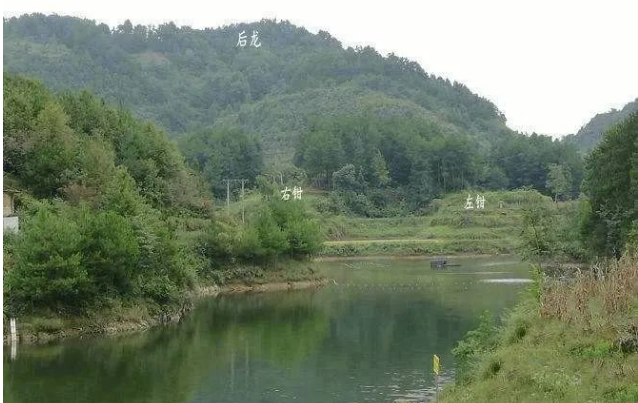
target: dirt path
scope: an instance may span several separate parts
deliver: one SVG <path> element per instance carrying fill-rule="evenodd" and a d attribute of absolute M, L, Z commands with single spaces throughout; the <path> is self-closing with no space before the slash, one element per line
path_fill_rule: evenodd
<path fill-rule="evenodd" d="M 333 245 L 360 244 L 366 244 L 391 243 L 395 244 L 406 243 L 440 243 L 444 241 L 441 239 L 433 238 L 429 239 L 409 238 L 399 238 L 389 239 L 348 239 L 344 240 L 324 241 L 324 245 L 330 246 Z"/>

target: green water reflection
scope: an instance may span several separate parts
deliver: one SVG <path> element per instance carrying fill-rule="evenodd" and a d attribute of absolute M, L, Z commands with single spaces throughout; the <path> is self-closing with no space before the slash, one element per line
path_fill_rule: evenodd
<path fill-rule="evenodd" d="M 224 296 L 206 301 L 182 323 L 138 334 L 114 337 L 72 340 L 45 346 L 19 346 L 17 360 L 8 361 L 8 349 L 4 351 L 4 398 L 6 402 L 247 402 L 391 402 L 397 399 L 427 401 L 434 391 L 434 381 L 430 371 L 432 354 L 440 354 L 444 367 L 443 380 L 453 377 L 453 358 L 450 352 L 456 341 L 476 324 L 478 315 L 485 309 L 497 313 L 514 304 L 524 284 L 482 281 L 487 279 L 524 278 L 528 276 L 526 266 L 510 259 L 457 259 L 462 266 L 434 272 L 425 260 L 393 260 L 326 262 L 319 264 L 322 271 L 335 281 L 324 288 L 281 293 Z"/>

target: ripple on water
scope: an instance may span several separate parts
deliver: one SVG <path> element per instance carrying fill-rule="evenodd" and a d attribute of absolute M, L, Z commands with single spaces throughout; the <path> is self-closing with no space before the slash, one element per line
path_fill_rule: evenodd
<path fill-rule="evenodd" d="M 514 284 L 529 283 L 533 282 L 533 280 L 524 278 L 496 278 L 494 279 L 485 279 L 481 280 L 481 282 L 490 283 L 495 283 Z"/>
<path fill-rule="evenodd" d="M 440 390 L 444 385 L 453 381 L 454 375 L 454 370 L 442 372 L 438 382 L 439 386 L 432 385 L 430 380 L 424 378 L 422 371 L 416 371 L 412 373 L 387 373 L 387 375 L 391 375 L 390 384 L 384 385 L 360 385 L 360 391 L 366 396 L 363 401 L 378 402 L 380 398 L 384 401 L 389 398 L 393 403 L 424 402 L 432 402 L 436 400 L 437 389 Z M 412 387 L 405 387 L 395 382 L 404 383 L 406 380 L 408 384 L 412 384 Z"/>

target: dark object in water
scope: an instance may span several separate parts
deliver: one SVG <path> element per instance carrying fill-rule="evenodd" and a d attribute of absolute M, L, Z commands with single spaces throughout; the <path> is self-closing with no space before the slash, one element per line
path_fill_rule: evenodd
<path fill-rule="evenodd" d="M 430 263 L 432 269 L 441 269 L 445 268 L 447 264 L 447 260 L 441 260 L 443 259 L 439 260 L 431 260 Z"/>
<path fill-rule="evenodd" d="M 447 260 L 443 259 L 439 259 L 437 260 L 431 260 L 430 263 L 432 269 L 443 269 L 447 267 L 456 266 L 460 266 L 460 264 L 452 264 L 447 262 Z"/>

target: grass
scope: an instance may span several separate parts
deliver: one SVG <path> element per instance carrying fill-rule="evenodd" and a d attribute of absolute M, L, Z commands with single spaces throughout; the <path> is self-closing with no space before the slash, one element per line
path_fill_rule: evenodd
<path fill-rule="evenodd" d="M 160 307 L 148 301 L 130 301 L 126 304 L 116 300 L 110 305 L 84 312 L 82 315 L 64 315 L 51 311 L 42 311 L 20 317 L 17 324 L 19 337 L 22 342 L 44 342 L 53 339 L 84 334 L 101 333 L 111 333 L 129 330 L 138 330 L 146 328 L 157 322 L 160 311 Z"/>
<path fill-rule="evenodd" d="M 468 192 L 453 193 L 432 202 L 424 215 L 378 218 L 357 217 L 314 212 L 321 225 L 325 240 L 324 247 L 320 255 L 336 257 L 387 255 L 405 256 L 418 255 L 491 254 L 515 254 L 518 246 L 517 238 L 522 224 L 522 210 L 542 203 L 553 206 L 551 199 L 533 190 L 508 191 L 480 192 L 486 199 L 485 210 L 464 210 Z M 179 233 L 186 240 L 197 237 L 205 224 L 201 219 L 189 219 L 180 222 Z M 312 209 L 316 209 L 328 197 L 327 193 L 305 189 L 303 200 Z M 243 203 L 247 216 L 254 214 L 260 201 L 259 193 L 248 192 Z M 218 213 L 241 217 L 242 203 L 234 198 L 228 208 L 223 204 L 218 206 Z"/>
<path fill-rule="evenodd" d="M 324 234 L 326 238 L 322 255 L 327 256 L 400 255 L 449 254 L 515 254 L 518 244 L 517 238 L 522 224 L 522 215 L 523 209 L 543 203 L 552 205 L 551 199 L 541 195 L 535 191 L 519 190 L 517 191 L 485 192 L 486 203 L 484 210 L 464 210 L 467 193 L 456 193 L 432 202 L 427 214 L 418 216 L 379 218 L 368 218 L 328 215 L 321 218 Z"/>
<path fill-rule="evenodd" d="M 219 285 L 245 284 L 249 285 L 273 283 L 300 281 L 317 280 L 321 278 L 320 274 L 313 268 L 312 261 L 285 260 L 284 261 L 272 263 L 267 266 L 258 266 L 236 265 L 227 268 L 223 270 L 216 270 L 213 272 L 216 277 L 211 279 L 210 284 Z"/>
<path fill-rule="evenodd" d="M 466 375 L 454 385 L 447 387 L 442 394 L 441 403 L 519 402 L 523 403 L 570 402 L 638 403 L 638 259 L 627 257 L 618 262 L 609 262 L 589 272 L 579 274 L 571 281 L 544 280 L 539 298 L 528 297 L 508 316 L 503 327 L 487 342 L 481 346 L 465 343 L 476 350 Z"/>
<path fill-rule="evenodd" d="M 385 240 L 371 240 L 329 241 L 324 243 L 322 256 L 335 256 L 340 257 L 386 255 L 401 256 L 428 255 L 482 254 L 490 254 L 494 255 L 514 253 L 515 247 L 515 239 L 503 240 L 499 239 L 478 241 L 471 239 L 431 239 L 427 240 L 413 239 L 387 239 Z"/>

